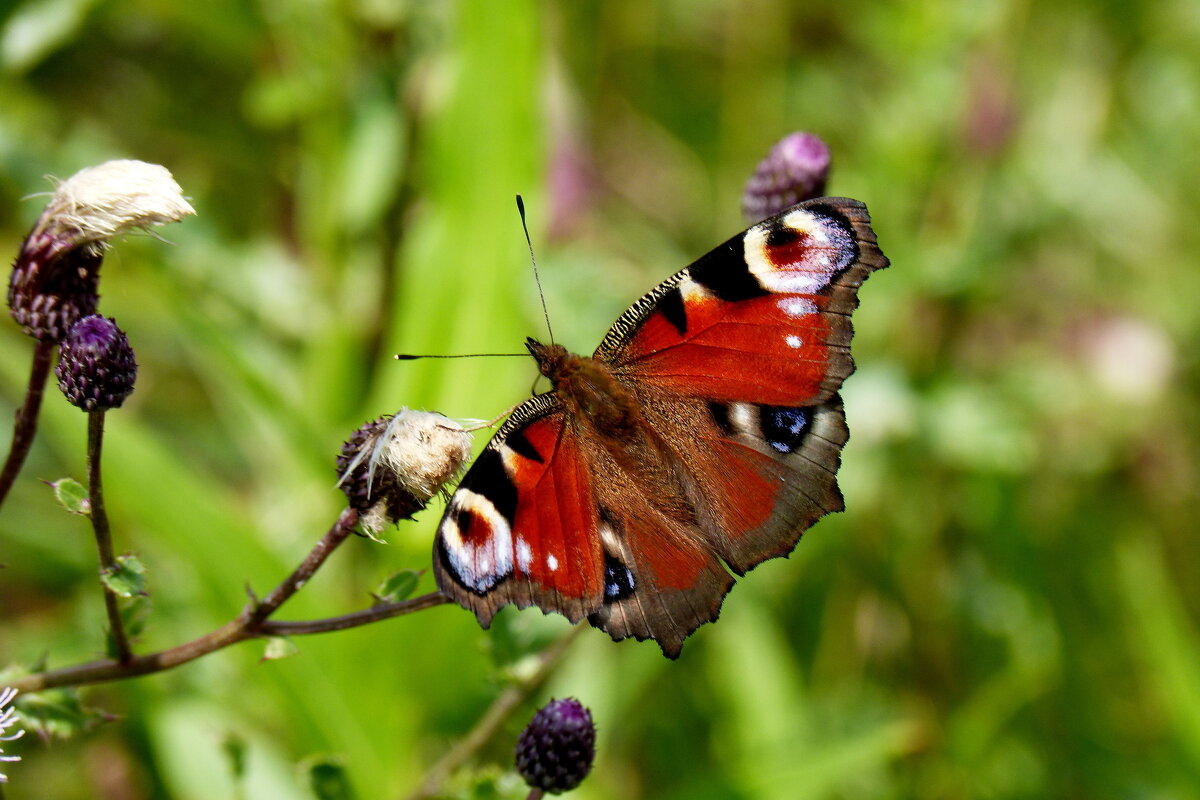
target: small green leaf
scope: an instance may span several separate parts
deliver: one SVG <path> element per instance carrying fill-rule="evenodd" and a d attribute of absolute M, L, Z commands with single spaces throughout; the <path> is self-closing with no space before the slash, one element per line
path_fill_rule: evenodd
<path fill-rule="evenodd" d="M 95 710 L 85 709 L 81 704 L 77 691 L 72 688 L 48 690 L 20 695 L 14 704 L 21 716 L 25 728 L 45 738 L 66 738 L 91 728 L 100 722 L 111 718 L 107 715 Z"/>
<path fill-rule="evenodd" d="M 294 645 L 290 639 L 286 637 L 277 636 L 275 637 L 268 637 L 262 660 L 276 660 L 289 657 L 299 653 L 299 649 Z"/>
<path fill-rule="evenodd" d="M 228 761 L 230 772 L 236 782 L 241 782 L 246 773 L 247 751 L 247 744 L 244 738 L 233 732 L 228 732 L 222 741 L 221 748 Z"/>
<path fill-rule="evenodd" d="M 307 775 L 308 782 L 314 796 L 320 800 L 353 800 L 355 796 L 341 759 L 327 756 L 319 756 L 308 760 L 302 767 Z"/>
<path fill-rule="evenodd" d="M 407 569 L 393 574 L 383 581 L 373 596 L 380 602 L 390 603 L 403 601 L 411 596 L 417 587 L 422 571 Z"/>
<path fill-rule="evenodd" d="M 120 608 L 121 617 L 126 631 L 130 637 L 139 636 L 145 629 L 151 608 L 152 602 L 148 595 L 143 594 L 121 603 Z"/>
<path fill-rule="evenodd" d="M 101 571 L 101 579 L 105 586 L 120 597 L 128 598 L 145 594 L 145 567 L 135 555 L 123 555 L 118 557 L 115 568 Z"/>
<path fill-rule="evenodd" d="M 86 488 L 76 480 L 69 478 L 63 478 L 47 484 L 52 487 L 59 503 L 70 513 L 85 516 L 90 515 L 90 500 Z"/>

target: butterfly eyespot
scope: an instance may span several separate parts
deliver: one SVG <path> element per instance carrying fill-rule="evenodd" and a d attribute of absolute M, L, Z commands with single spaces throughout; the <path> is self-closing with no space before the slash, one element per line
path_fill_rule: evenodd
<path fill-rule="evenodd" d="M 633 594 L 636 587 L 636 581 L 631 570 L 616 558 L 606 554 L 605 559 L 605 571 L 604 582 L 605 602 L 609 603 L 618 601 Z"/>
<path fill-rule="evenodd" d="M 438 541 L 443 565 L 459 584 L 480 595 L 487 593 L 512 572 L 514 551 L 511 531 L 508 521 L 486 497 L 461 487 L 454 497 L 454 502 L 440 525 Z"/>
<path fill-rule="evenodd" d="M 763 437 L 773 449 L 788 455 L 798 449 L 810 424 L 810 415 L 805 409 L 767 406 L 762 406 L 760 412 L 760 421 Z"/>

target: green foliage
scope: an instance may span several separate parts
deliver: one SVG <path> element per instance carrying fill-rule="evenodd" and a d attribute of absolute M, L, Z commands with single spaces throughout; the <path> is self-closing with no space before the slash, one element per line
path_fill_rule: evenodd
<path fill-rule="evenodd" d="M 78 515 L 85 516 L 90 515 L 90 502 L 87 489 L 83 485 L 71 478 L 63 478 L 49 484 L 53 490 L 55 498 L 67 512 Z"/>
<path fill-rule="evenodd" d="M 300 652 L 299 649 L 292 640 L 286 637 L 278 636 L 267 637 L 267 639 L 262 658 L 265 661 L 271 661 L 290 657 L 296 655 Z"/>
<path fill-rule="evenodd" d="M 373 595 L 380 602 L 394 603 L 405 600 L 412 596 L 418 586 L 422 572 L 418 570 L 407 569 L 395 573 L 389 576 L 382 582 Z"/>
<path fill-rule="evenodd" d="M 46 180 L 110 158 L 132 157 L 167 165 L 199 213 L 153 237 L 126 237 L 105 258 L 100 312 L 116 318 L 139 355 L 139 390 L 106 422 L 104 478 L 115 542 L 154 570 L 154 601 L 137 652 L 169 648 L 228 622 L 244 607 L 246 583 L 262 595 L 291 571 L 341 509 L 332 461 L 354 426 L 405 405 L 487 420 L 526 396 L 533 373 L 517 359 L 391 362 L 390 353 L 513 351 L 542 325 L 512 195 L 524 194 L 557 340 L 586 353 L 633 298 L 739 228 L 740 185 L 773 141 L 796 128 L 820 133 L 835 155 L 829 191 L 866 200 L 891 267 L 863 287 L 853 350 L 860 369 L 844 387 L 851 434 L 840 475 L 848 512 L 819 522 L 789 559 L 765 563 L 735 586 L 716 625 L 703 627 L 669 663 L 653 647 L 585 631 L 543 693 L 583 699 L 600 726 L 597 765 L 574 798 L 1196 797 L 1200 760 L 1200 563 L 1199 306 L 1200 198 L 1200 26 L 1193 2 L 932 3 L 528 2 L 173 3 L 161 0 L 25 0 L 0 14 L 0 250 L 11 258 L 40 210 Z M 336 753 L 347 795 L 401 797 L 474 722 L 526 659 L 566 628 L 561 619 L 507 610 L 483 633 L 471 614 L 449 607 L 304 641 L 301 656 L 261 663 L 256 646 L 240 645 L 160 675 L 82 692 L 120 720 L 47 748 L 30 735 L 6 748 L 11 796 L 101 797 L 102 776 L 54 781 L 98 760 L 126 765 L 131 796 L 312 798 L 310 776 L 295 768 L 314 753 Z M 31 457 L 0 517 L 0 665 L 46 657 L 53 668 L 93 660 L 105 645 L 93 543 L 36 480 L 82 470 L 85 420 L 50 387 Z M 353 537 L 283 610 L 287 620 L 351 612 L 389 577 L 427 569 L 436 507 L 394 531 L 386 548 Z M 509 781 L 514 721 L 450 785 L 464 796 L 521 796 Z M 0 324 L 0 419 L 11 420 L 29 371 L 30 340 Z M 73 692 L 20 696 L 21 713 L 56 732 L 90 722 Z M 245 750 L 236 790 L 222 742 L 233 731 Z"/>
<path fill-rule="evenodd" d="M 130 555 L 117 556 L 116 563 L 113 568 L 101 571 L 101 580 L 107 588 L 118 596 L 124 598 L 131 598 L 135 596 L 145 594 L 146 568 L 136 556 Z"/>

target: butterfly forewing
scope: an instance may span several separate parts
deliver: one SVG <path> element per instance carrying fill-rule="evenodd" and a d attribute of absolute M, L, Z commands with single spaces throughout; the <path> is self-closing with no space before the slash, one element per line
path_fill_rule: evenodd
<path fill-rule="evenodd" d="M 827 401 L 853 369 L 849 348 L 852 331 L 849 315 L 857 304 L 856 290 L 868 273 L 887 264 L 877 246 L 864 205 L 845 198 L 824 198 L 801 204 L 762 222 L 717 248 L 645 295 L 616 322 L 595 353 L 597 358 L 611 362 L 619 374 L 633 381 L 658 385 L 668 392 L 721 400 L 797 406 Z"/>
<path fill-rule="evenodd" d="M 598 508 L 593 498 L 591 469 L 575 432 L 552 394 L 537 396 L 518 408 L 471 467 L 452 498 L 438 530 L 434 562 L 438 586 L 466 607 L 472 608 L 485 628 L 499 607 L 508 603 L 562 613 L 574 622 L 591 613 L 600 603 L 603 587 L 604 565 L 598 535 Z"/>

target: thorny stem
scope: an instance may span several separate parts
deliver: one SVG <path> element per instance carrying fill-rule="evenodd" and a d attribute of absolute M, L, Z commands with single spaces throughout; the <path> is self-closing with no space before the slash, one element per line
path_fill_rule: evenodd
<path fill-rule="evenodd" d="M 440 795 L 446 779 L 470 759 L 486 744 L 490 741 L 512 712 L 546 681 L 584 627 L 578 625 L 539 654 L 536 668 L 529 677 L 512 684 L 499 694 L 471 731 L 430 769 L 418 788 L 406 800 L 426 800 Z M 541 794 L 531 793 L 528 797 L 533 800 L 540 798 Z"/>
<path fill-rule="evenodd" d="M 95 410 L 88 413 L 88 435 L 87 468 L 89 487 L 90 518 L 92 522 L 99 554 L 101 575 L 111 575 L 117 571 L 118 567 L 113 548 L 110 528 L 104 504 L 101 474 L 101 462 L 105 410 Z M 122 664 L 128 663 L 133 657 L 131 646 L 121 618 L 117 592 L 102 580 L 105 604 L 116 660 Z"/>
<path fill-rule="evenodd" d="M 265 636 L 311 634 L 340 630 L 392 617 L 416 612 L 448 602 L 448 597 L 436 592 L 401 602 L 381 604 L 363 612 L 325 619 L 302 622 L 271 622 L 266 620 L 311 577 L 338 545 L 348 537 L 357 522 L 357 512 L 346 508 L 337 521 L 294 572 L 261 601 L 252 601 L 237 617 L 216 630 L 187 643 L 152 654 L 135 656 L 123 663 L 112 658 L 29 675 L 8 681 L 8 685 L 21 692 L 35 692 L 53 688 L 116 681 L 167 670 L 242 641 Z"/>
<path fill-rule="evenodd" d="M 28 454 L 35 436 L 40 408 L 46 382 L 49 371 L 56 342 L 39 340 L 35 347 L 29 383 L 24 403 L 16 415 L 11 445 L 3 470 L 0 474 L 0 506 L 2 506 L 18 475 Z"/>

